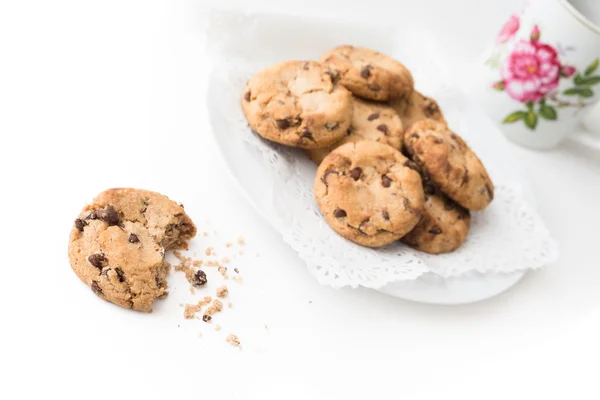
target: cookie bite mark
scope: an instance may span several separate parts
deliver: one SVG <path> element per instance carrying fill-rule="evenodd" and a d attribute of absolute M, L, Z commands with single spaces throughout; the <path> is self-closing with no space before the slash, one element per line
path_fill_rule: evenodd
<path fill-rule="evenodd" d="M 135 189 L 122 188 L 105 190 L 93 200 L 91 204 L 84 208 L 77 220 L 85 223 L 76 223 L 72 230 L 69 246 L 69 260 L 72 268 L 79 278 L 104 299 L 120 306 L 142 311 L 149 311 L 154 299 L 166 297 L 168 284 L 165 279 L 170 267 L 165 260 L 165 250 L 187 246 L 187 241 L 195 235 L 196 227 L 181 206 L 158 193 Z M 80 230 L 82 224 L 84 229 Z"/>

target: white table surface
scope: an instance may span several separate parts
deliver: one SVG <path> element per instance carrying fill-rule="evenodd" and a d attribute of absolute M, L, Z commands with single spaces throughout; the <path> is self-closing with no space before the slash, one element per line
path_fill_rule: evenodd
<path fill-rule="evenodd" d="M 244 199 L 226 171 L 208 131 L 204 97 L 206 67 L 201 10 L 207 2 L 106 0 L 102 2 L 24 0 L 0 2 L 0 146 L 2 275 L 0 341 L 0 398 L 119 399 L 123 398 L 316 399 L 375 398 L 428 399 L 538 399 L 542 398 L 597 399 L 600 394 L 597 363 L 600 358 L 600 265 L 597 254 L 600 225 L 600 156 L 570 143 L 548 152 L 534 152 L 514 146 L 534 189 L 541 213 L 562 248 L 560 261 L 528 276 L 509 292 L 491 300 L 466 306 L 442 307 L 411 303 L 368 290 L 334 290 L 317 284 L 294 253 Z M 217 229 L 217 235 L 194 240 L 197 251 L 245 235 L 247 253 L 234 261 L 244 275 L 244 285 L 230 284 L 234 306 L 218 317 L 223 330 L 218 333 L 198 320 L 184 321 L 179 303 L 192 298 L 179 274 L 170 275 L 171 295 L 156 303 L 154 314 L 135 313 L 99 300 L 71 272 L 66 254 L 69 229 L 80 208 L 100 190 L 120 185 L 158 190 L 183 203 L 202 231 Z M 344 13 L 401 23 L 403 18 L 422 21 L 437 31 L 448 60 L 458 69 L 473 62 L 518 1 L 395 1 L 388 5 L 382 0 L 348 1 L 342 9 L 331 1 L 220 1 L 208 2 L 226 8 L 274 9 L 289 13 Z M 244 343 L 241 351 L 223 342 L 228 332 L 235 332 Z"/>

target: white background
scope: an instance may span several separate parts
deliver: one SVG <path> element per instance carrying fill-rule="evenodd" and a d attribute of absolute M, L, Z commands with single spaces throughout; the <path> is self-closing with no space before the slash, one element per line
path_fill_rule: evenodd
<path fill-rule="evenodd" d="M 560 261 L 528 276 L 509 292 L 491 300 L 466 306 L 442 307 L 411 303 L 366 290 L 336 290 L 320 286 L 308 273 L 299 259 L 242 197 L 217 154 L 208 130 L 205 106 L 204 6 L 214 6 L 313 14 L 343 14 L 401 24 L 403 20 L 420 21 L 437 33 L 447 60 L 460 75 L 484 49 L 519 1 L 443 0 L 385 2 L 381 0 L 335 2 L 331 0 L 292 1 L 63 1 L 21 1 L 0 2 L 0 139 L 2 290 L 0 333 L 0 398 L 136 398 L 341 399 L 346 398 L 459 399 L 600 398 L 597 363 L 600 356 L 600 263 L 597 258 L 600 218 L 598 211 L 600 156 L 570 143 L 548 152 L 534 152 L 513 146 L 534 188 L 541 215 L 562 247 Z M 198 237 L 194 248 L 200 256 L 206 246 L 214 244 L 221 256 L 225 242 L 243 234 L 246 238 L 245 254 L 233 260 L 245 279 L 243 286 L 229 282 L 234 307 L 219 315 L 220 333 L 198 320 L 184 321 L 179 303 L 192 299 L 180 274 L 171 274 L 171 294 L 149 314 L 134 313 L 99 300 L 71 272 L 66 253 L 70 227 L 80 208 L 100 190 L 120 185 L 158 190 L 181 202 L 209 238 Z M 242 339 L 243 349 L 231 348 L 223 339 L 231 331 Z M 210 292 L 220 283 L 212 271 Z"/>

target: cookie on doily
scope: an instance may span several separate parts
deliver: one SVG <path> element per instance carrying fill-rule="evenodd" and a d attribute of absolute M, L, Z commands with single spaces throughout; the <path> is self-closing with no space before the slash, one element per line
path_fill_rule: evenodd
<path fill-rule="evenodd" d="M 289 61 L 270 66 L 257 73 L 248 81 L 241 100 L 243 112 L 252 129 L 264 138 L 284 145 L 308 149 L 325 147 L 339 141 L 346 133 L 352 120 L 352 97 L 350 92 L 341 85 L 332 81 L 331 77 L 318 62 L 311 61 Z"/>

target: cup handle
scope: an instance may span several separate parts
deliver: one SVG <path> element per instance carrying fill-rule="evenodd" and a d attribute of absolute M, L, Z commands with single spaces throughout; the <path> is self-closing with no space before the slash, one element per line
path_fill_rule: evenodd
<path fill-rule="evenodd" d="M 596 150 L 600 150 L 600 102 L 597 102 L 582 120 L 582 130 L 577 132 L 571 136 L 572 140 L 582 145 Z"/>
<path fill-rule="evenodd" d="M 572 135 L 571 139 L 576 142 L 583 146 L 591 148 L 595 150 L 600 150 L 600 135 L 591 132 L 585 131 L 580 131 Z"/>

